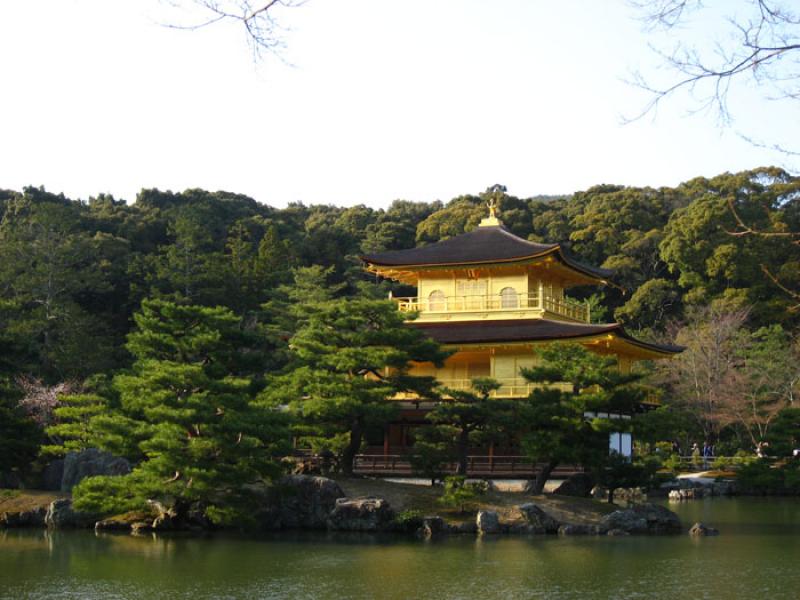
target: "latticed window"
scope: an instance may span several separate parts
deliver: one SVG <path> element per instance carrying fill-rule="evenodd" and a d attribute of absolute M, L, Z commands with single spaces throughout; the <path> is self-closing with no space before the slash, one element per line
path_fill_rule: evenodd
<path fill-rule="evenodd" d="M 519 302 L 518 295 L 515 289 L 511 287 L 505 287 L 500 291 L 501 303 L 501 308 L 506 309 L 511 309 L 518 308 Z"/>
<path fill-rule="evenodd" d="M 485 308 L 485 302 L 488 290 L 487 280 L 475 279 L 477 280 L 460 280 L 456 281 L 456 291 L 459 303 L 461 303 L 465 309 L 478 309 Z"/>
<path fill-rule="evenodd" d="M 428 301 L 428 311 L 442 311 L 446 310 L 446 297 L 444 292 L 440 290 L 435 290 L 429 294 Z"/>

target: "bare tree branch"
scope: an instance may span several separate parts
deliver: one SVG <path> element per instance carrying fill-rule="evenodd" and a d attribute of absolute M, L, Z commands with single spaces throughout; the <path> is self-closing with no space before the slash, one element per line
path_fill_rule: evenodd
<path fill-rule="evenodd" d="M 198 22 L 189 24 L 165 23 L 164 27 L 188 31 L 196 31 L 223 22 L 241 23 L 244 27 L 254 59 L 259 61 L 267 52 L 282 59 L 281 52 L 285 47 L 284 33 L 288 30 L 280 23 L 278 13 L 284 9 L 295 8 L 305 4 L 305 0 L 176 0 L 170 4 L 177 8 L 186 8 L 187 4 L 193 6 L 204 18 Z"/>
<path fill-rule="evenodd" d="M 713 109 L 724 124 L 728 125 L 734 120 L 728 108 L 728 98 L 735 82 L 748 78 L 758 84 L 766 100 L 792 100 L 800 98 L 800 15 L 790 10 L 779 0 L 748 0 L 750 15 L 727 18 L 729 37 L 708 47 L 700 47 L 680 37 L 683 27 L 689 23 L 692 15 L 706 8 L 702 0 L 632 0 L 631 4 L 638 10 L 646 29 L 677 34 L 677 41 L 671 50 L 666 51 L 650 46 L 674 75 L 672 83 L 657 84 L 637 71 L 629 82 L 650 94 L 650 99 L 638 114 L 624 120 L 631 122 L 655 112 L 662 101 L 683 90 L 697 96 L 698 110 Z M 779 146 L 771 146 L 774 150 L 785 151 Z"/>

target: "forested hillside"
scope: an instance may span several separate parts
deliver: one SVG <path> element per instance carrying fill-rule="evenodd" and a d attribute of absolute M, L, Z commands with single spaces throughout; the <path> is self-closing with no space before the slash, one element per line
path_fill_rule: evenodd
<path fill-rule="evenodd" d="M 487 212 L 479 194 L 460 196 L 444 204 L 396 201 L 387 209 L 294 204 L 280 210 L 235 193 L 190 190 L 180 193 L 143 190 L 132 204 L 103 195 L 87 199 L 69 199 L 34 187 L 20 191 L 0 191 L 0 317 L 3 371 L 34 376 L 52 383 L 116 369 L 131 361 L 121 348 L 132 323 L 131 316 L 144 298 L 181 299 L 193 304 L 228 307 L 251 322 L 271 320 L 264 304 L 279 297 L 278 286 L 291 282 L 293 267 L 316 265 L 332 268 L 330 284 L 343 283 L 341 295 L 359 295 L 358 283 L 376 281 L 360 269 L 358 254 L 430 243 L 473 229 Z M 800 284 L 800 252 L 792 237 L 756 235 L 736 237 L 737 223 L 727 203 L 732 202 L 746 224 L 759 231 L 800 231 L 800 214 L 796 200 L 800 180 L 775 167 L 692 180 L 673 188 L 633 188 L 603 184 L 570 196 L 521 199 L 508 194 L 501 204 L 501 218 L 510 231 L 534 241 L 566 242 L 574 255 L 589 263 L 616 270 L 615 287 L 583 291 L 593 296 L 596 320 L 620 319 L 633 330 L 661 338 L 669 320 L 682 320 L 690 308 L 714 303 L 727 309 L 750 308 L 752 325 L 781 324 L 790 329 L 796 325 L 795 300 L 764 273 L 764 265 L 790 290 Z"/>
<path fill-rule="evenodd" d="M 353 386 L 353 375 L 380 363 L 381 350 L 353 358 L 355 366 L 337 372 L 348 349 L 324 334 L 313 345 L 316 353 L 327 341 L 333 367 L 320 370 L 319 358 L 304 360 L 300 351 L 323 315 L 354 326 L 370 311 L 388 323 L 382 309 L 351 304 L 340 314 L 319 304 L 338 297 L 370 299 L 413 294 L 413 290 L 369 276 L 359 262 L 360 253 L 409 248 L 472 230 L 487 213 L 482 194 L 460 196 L 448 202 L 416 203 L 397 199 L 388 209 L 293 204 L 281 210 L 236 193 L 189 190 L 179 193 L 143 190 L 132 204 L 103 195 L 87 199 L 71 199 L 36 188 L 0 193 L 0 470 L 25 466 L 38 455 L 40 444 L 79 448 L 91 443 L 80 424 L 112 407 L 123 415 L 94 431 L 101 447 L 114 448 L 115 433 L 141 409 L 124 405 L 131 384 L 190 363 L 206 378 L 241 377 L 251 398 L 292 369 L 316 369 L 336 385 Z M 654 378 L 671 413 L 656 412 L 641 432 L 640 440 L 656 442 L 674 437 L 728 439 L 732 449 L 750 448 L 766 438 L 776 414 L 792 404 L 800 375 L 796 340 L 800 267 L 798 194 L 800 179 L 774 167 L 692 180 L 673 188 L 634 188 L 604 184 L 563 197 L 503 198 L 499 216 L 511 232 L 534 241 L 563 242 L 578 259 L 616 271 L 612 286 L 574 291 L 591 301 L 594 321 L 619 320 L 640 337 L 686 344 L 687 352 Z M 341 433 L 356 452 L 363 426 L 333 428 L 319 413 L 317 420 L 299 420 L 324 440 Z M 178 344 L 189 332 L 198 338 L 183 350 Z M 214 336 L 222 336 L 231 349 L 222 352 Z M 269 402 L 292 402 L 275 392 Z M 54 412 L 71 392 L 74 399 Z M 142 354 L 142 339 L 153 348 Z M 387 391 L 382 388 L 368 392 L 376 397 Z M 342 412 L 341 404 L 322 408 Z"/>

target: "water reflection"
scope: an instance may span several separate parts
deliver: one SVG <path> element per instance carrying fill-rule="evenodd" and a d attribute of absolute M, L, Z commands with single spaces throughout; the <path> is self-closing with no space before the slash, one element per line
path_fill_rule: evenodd
<path fill-rule="evenodd" d="M 722 530 L 719 538 L 573 537 L 452 537 L 429 541 L 364 534 L 335 534 L 307 532 L 254 537 L 217 536 L 206 538 L 171 536 L 132 536 L 121 534 L 84 532 L 0 531 L 0 598 L 191 598 L 197 600 L 212 598 L 622 598 L 746 597 L 795 598 L 800 587 L 800 573 L 794 568 L 800 558 L 800 547 L 790 536 L 800 535 L 800 502 L 793 499 L 716 499 L 675 505 L 685 523 L 702 520 Z"/>

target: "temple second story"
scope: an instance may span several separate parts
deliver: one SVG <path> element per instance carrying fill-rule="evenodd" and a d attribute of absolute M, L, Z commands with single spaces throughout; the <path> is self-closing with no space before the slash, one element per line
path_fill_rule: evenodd
<path fill-rule="evenodd" d="M 368 270 L 382 276 L 416 287 L 416 297 L 395 298 L 401 311 L 419 313 L 418 322 L 443 321 L 461 321 L 538 318 L 586 323 L 590 321 L 589 304 L 570 299 L 568 289 L 578 286 L 605 284 L 611 273 L 607 270 L 585 265 L 569 256 L 559 244 L 545 244 L 530 242 L 512 234 L 502 226 L 493 211 L 474 231 L 433 244 L 408 250 L 379 253 L 362 257 Z"/>
<path fill-rule="evenodd" d="M 537 364 L 540 345 L 561 341 L 577 342 L 595 353 L 615 356 L 622 371 L 628 371 L 635 361 L 668 358 L 681 350 L 676 347 L 650 343 L 630 336 L 619 323 L 591 323 L 589 305 L 569 298 L 569 290 L 579 286 L 597 286 L 609 283 L 610 271 L 584 264 L 574 259 L 558 243 L 544 244 L 524 240 L 505 229 L 496 216 L 494 206 L 490 202 L 490 215 L 473 231 L 423 247 L 362 256 L 366 269 L 380 276 L 416 287 L 417 293 L 414 297 L 395 298 L 400 311 L 416 314 L 408 324 L 421 330 L 453 353 L 442 369 L 430 365 L 415 365 L 411 374 L 431 375 L 449 388 L 469 388 L 474 377 L 493 377 L 503 386 L 496 394 L 512 397 L 528 396 L 530 388 L 520 370 Z"/>

